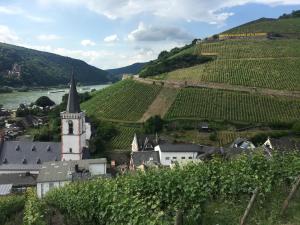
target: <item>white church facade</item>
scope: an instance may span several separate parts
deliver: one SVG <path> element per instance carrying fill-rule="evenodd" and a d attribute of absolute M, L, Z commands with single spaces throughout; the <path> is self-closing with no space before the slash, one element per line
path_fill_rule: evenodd
<path fill-rule="evenodd" d="M 76 160 L 80 160 L 84 158 L 87 150 L 88 152 L 88 141 L 91 135 L 91 128 L 90 124 L 85 121 L 85 113 L 81 111 L 80 107 L 79 98 L 76 88 L 76 84 L 73 76 L 72 75 L 67 107 L 65 112 L 61 112 L 62 139 L 62 151 L 61 160 L 63 161 Z"/>

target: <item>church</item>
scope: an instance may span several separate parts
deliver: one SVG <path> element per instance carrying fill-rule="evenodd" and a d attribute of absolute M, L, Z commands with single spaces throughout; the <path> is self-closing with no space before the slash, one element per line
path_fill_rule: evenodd
<path fill-rule="evenodd" d="M 0 137 L 0 174 L 29 172 L 38 174 L 42 164 L 45 162 L 54 161 L 65 161 L 86 159 L 89 158 L 88 142 L 91 136 L 91 128 L 90 123 L 86 122 L 86 118 L 85 113 L 81 111 L 79 97 L 76 87 L 76 82 L 72 73 L 66 111 L 61 112 L 61 142 L 44 142 L 22 141 L 5 141 L 3 137 Z"/>

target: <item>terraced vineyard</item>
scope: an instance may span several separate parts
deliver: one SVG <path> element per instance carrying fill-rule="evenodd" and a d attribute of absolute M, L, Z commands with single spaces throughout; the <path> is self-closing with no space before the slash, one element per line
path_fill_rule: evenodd
<path fill-rule="evenodd" d="M 234 28 L 224 32 L 225 33 L 235 33 L 256 32 L 264 32 L 285 33 L 300 33 L 300 18 L 291 18 L 289 19 L 277 19 L 279 20 L 271 19 L 262 19 L 251 22 Z"/>
<path fill-rule="evenodd" d="M 300 111 L 300 100 L 296 99 L 278 98 L 261 95 L 257 95 L 234 91 L 225 91 L 213 89 L 195 88 L 186 88 L 181 90 L 165 117 L 167 119 L 200 119 L 202 118 L 214 120 L 244 121 L 251 122 L 265 122 L 288 121 L 293 121 L 299 119 Z"/>
<path fill-rule="evenodd" d="M 211 62 L 184 69 L 176 70 L 158 77 L 169 80 L 186 80 L 195 83 L 208 82 L 225 83 L 235 85 L 287 90 L 300 91 L 300 40 L 278 40 L 274 41 L 268 40 L 231 40 L 222 42 L 208 43 L 199 43 L 194 53 L 208 55 L 217 55 L 217 59 Z"/>
<path fill-rule="evenodd" d="M 245 59 L 241 60 L 237 59 L 219 60 L 213 61 L 205 64 L 192 67 L 185 69 L 173 71 L 164 76 L 168 80 L 186 80 L 191 83 L 208 82 L 225 83 L 234 85 L 238 85 L 254 87 L 260 87 L 272 89 L 276 89 L 300 91 L 300 58 L 283 58 L 279 59 Z"/>
<path fill-rule="evenodd" d="M 130 127 L 120 126 L 119 128 L 118 126 L 119 133 L 118 135 L 114 137 L 111 143 L 113 149 L 121 149 L 119 150 L 125 149 L 129 150 L 135 133 L 139 133 L 140 129 L 135 127 Z"/>
<path fill-rule="evenodd" d="M 138 121 L 142 116 L 159 92 L 161 88 L 161 86 L 143 84 L 130 80 L 124 80 L 104 89 L 94 93 L 93 97 L 87 101 L 82 104 L 82 108 L 87 111 L 88 116 L 93 116 L 100 119 L 106 119 L 114 121 L 119 121 L 117 120 L 126 121 Z"/>

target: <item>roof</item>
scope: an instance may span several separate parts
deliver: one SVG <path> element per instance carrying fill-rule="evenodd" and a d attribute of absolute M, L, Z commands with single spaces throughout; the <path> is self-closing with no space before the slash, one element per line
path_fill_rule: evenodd
<path fill-rule="evenodd" d="M 32 186 L 36 185 L 36 175 L 32 175 L 28 173 L 17 173 L 15 174 L 0 174 L 0 185 L 7 184 L 11 184 L 14 186 Z"/>
<path fill-rule="evenodd" d="M 244 138 L 242 138 L 238 137 L 230 146 L 230 148 L 238 148 L 247 149 L 251 149 L 255 148 L 254 144 L 250 141 Z"/>
<path fill-rule="evenodd" d="M 7 195 L 11 193 L 12 185 L 13 184 L 3 184 L 5 185 L 0 185 L 0 195 Z"/>
<path fill-rule="evenodd" d="M 278 150 L 285 150 L 289 151 L 294 150 L 300 150 L 300 141 L 296 141 L 290 138 L 286 137 L 283 137 L 278 139 L 272 138 L 270 138 L 270 141 L 273 149 Z"/>
<path fill-rule="evenodd" d="M 72 176 L 75 172 L 75 165 L 78 165 L 81 170 L 89 171 L 89 165 L 96 164 L 106 164 L 107 162 L 106 158 L 100 158 L 98 159 L 81 160 L 67 161 L 57 161 L 47 162 L 43 164 L 37 179 L 37 182 L 43 183 L 43 182 L 64 181 L 70 181 L 72 180 Z"/>
<path fill-rule="evenodd" d="M 211 147 L 194 144 L 172 144 L 167 143 L 163 144 L 160 144 L 159 147 L 162 153 L 163 152 L 205 152 L 209 149 L 214 147 Z"/>
<path fill-rule="evenodd" d="M 40 164 L 4 164 L 0 165 L 0 171 L 22 171 L 26 172 L 33 171 L 39 171 L 41 169 L 42 165 Z"/>
<path fill-rule="evenodd" d="M 79 113 L 81 111 L 80 108 L 80 103 L 79 98 L 76 87 L 76 84 L 73 73 L 72 72 L 70 88 L 69 93 L 67 107 L 66 111 L 69 113 Z"/>
<path fill-rule="evenodd" d="M 138 152 L 132 152 L 132 161 L 135 166 L 138 166 L 143 164 L 144 163 L 151 162 L 158 163 L 160 162 L 159 157 L 159 152 L 155 151 L 140 151 Z"/>
<path fill-rule="evenodd" d="M 41 164 L 44 162 L 51 161 L 60 160 L 61 156 L 61 142 L 43 142 L 21 141 L 5 141 L 1 149 L 0 156 L 0 165 L 15 164 Z"/>
<path fill-rule="evenodd" d="M 154 150 L 154 148 L 160 141 L 158 137 L 159 136 L 153 135 L 139 135 L 135 136 L 137 137 L 138 146 L 139 150 Z"/>

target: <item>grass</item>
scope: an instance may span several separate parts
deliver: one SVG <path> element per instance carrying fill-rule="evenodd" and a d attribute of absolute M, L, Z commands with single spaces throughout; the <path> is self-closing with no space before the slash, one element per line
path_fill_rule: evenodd
<path fill-rule="evenodd" d="M 235 91 L 226 91 L 213 89 L 197 88 L 185 88 L 180 91 L 171 107 L 164 118 L 171 120 L 176 119 L 202 119 L 204 118 L 212 120 L 244 121 L 257 123 L 262 122 L 276 122 L 280 121 L 287 122 L 297 120 L 299 119 L 300 111 L 300 99 L 292 99 L 266 96 L 262 95 L 258 95 Z"/>
<path fill-rule="evenodd" d="M 134 81 L 130 80 L 124 80 L 102 90 L 98 91 L 94 93 L 92 98 L 82 104 L 82 108 L 86 111 L 89 116 L 93 116 L 99 119 L 109 120 L 114 121 L 138 121 L 142 116 L 145 112 L 154 99 L 155 99 L 161 88 L 161 86 L 151 85 L 138 83 Z"/>

